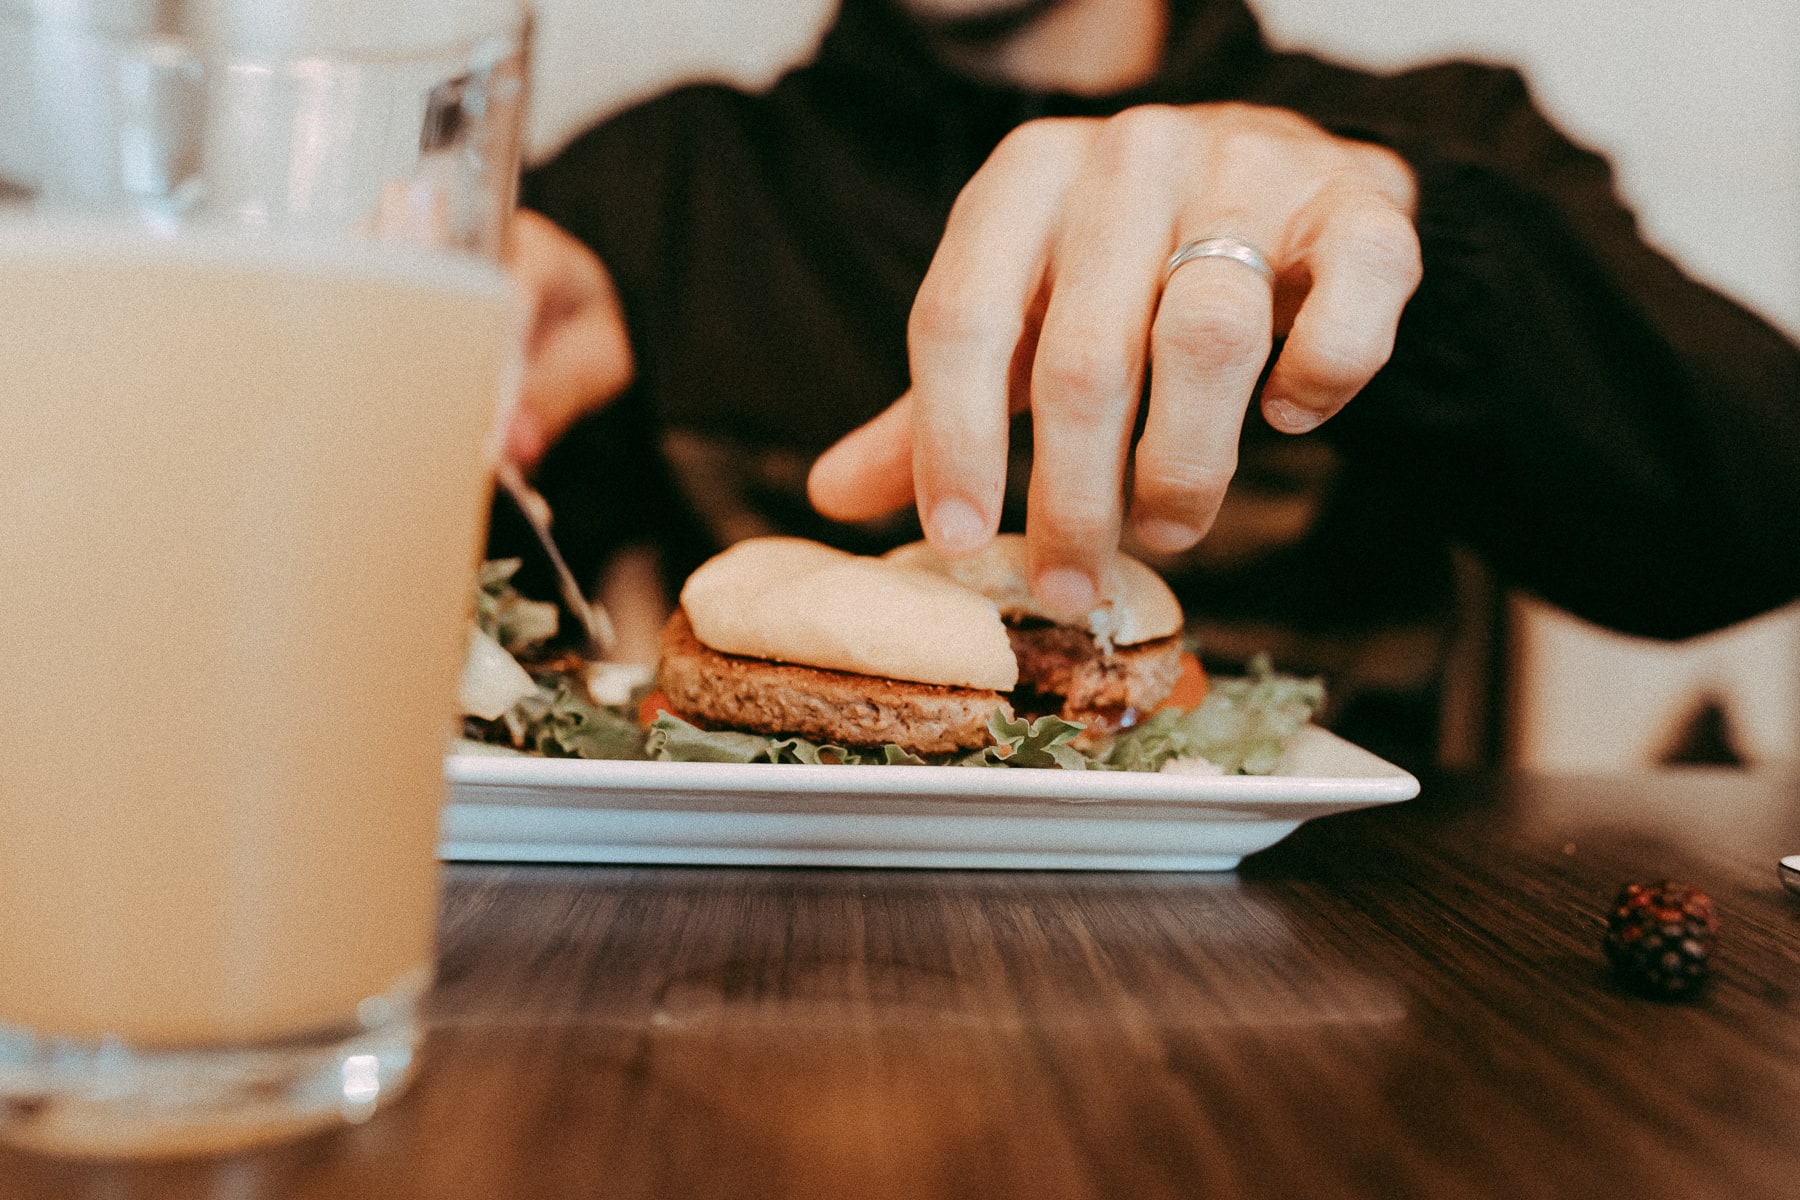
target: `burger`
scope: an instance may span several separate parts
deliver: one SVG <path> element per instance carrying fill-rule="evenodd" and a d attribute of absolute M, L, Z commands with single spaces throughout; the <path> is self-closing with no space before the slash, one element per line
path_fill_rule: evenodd
<path fill-rule="evenodd" d="M 860 747 L 893 745 L 919 756 L 955 755 L 992 744 L 991 718 L 1053 714 L 1084 727 L 1084 738 L 1101 738 L 1130 727 L 1165 701 L 1181 673 L 1181 608 L 1164 582 L 1147 566 L 1121 553 L 1114 559 L 1095 609 L 1079 624 L 1060 623 L 1035 600 L 1026 581 L 1024 537 L 1004 534 L 975 556 L 947 561 L 923 542 L 903 546 L 881 558 L 859 557 L 804 539 L 774 537 L 743 540 L 705 563 L 690 577 L 663 632 L 657 686 L 671 711 L 702 726 Z"/>

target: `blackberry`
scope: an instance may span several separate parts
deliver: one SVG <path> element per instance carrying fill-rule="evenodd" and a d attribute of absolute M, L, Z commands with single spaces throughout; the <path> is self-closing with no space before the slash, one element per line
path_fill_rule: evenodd
<path fill-rule="evenodd" d="M 1710 898 L 1699 890 L 1666 881 L 1653 884 L 1628 884 L 1617 896 L 1609 916 L 1603 947 L 1620 981 L 1633 989 L 1660 998 L 1680 998 L 1694 995 L 1706 980 L 1718 923 Z"/>

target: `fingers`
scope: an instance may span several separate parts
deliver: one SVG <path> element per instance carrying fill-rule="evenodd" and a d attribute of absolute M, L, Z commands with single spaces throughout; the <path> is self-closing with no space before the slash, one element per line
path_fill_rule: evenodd
<path fill-rule="evenodd" d="M 1110 122 L 1091 148 L 1079 182 L 1070 192 L 1054 249 L 1053 286 L 1030 376 L 1034 450 L 1027 523 L 1029 569 L 1036 594 L 1054 611 L 1074 616 L 1091 611 L 1117 548 L 1123 515 L 1124 470 L 1145 371 L 1145 350 L 1177 198 L 1174 186 L 1179 166 L 1192 152 L 1190 125 L 1174 108 L 1146 107 Z"/>
<path fill-rule="evenodd" d="M 1371 198 L 1349 202 L 1331 211 L 1308 259 L 1313 283 L 1298 311 L 1281 354 L 1264 389 L 1262 405 L 1265 418 L 1274 428 L 1290 433 L 1304 433 L 1334 415 L 1362 389 L 1390 357 L 1400 314 L 1421 279 L 1420 247 L 1410 216 L 1383 199 Z"/>
<path fill-rule="evenodd" d="M 912 378 L 911 399 L 912 475 L 922 524 L 932 545 L 951 557 L 969 554 L 988 542 L 997 527 L 1005 483 L 1009 405 L 1017 347 L 1031 335 L 1026 327 L 1039 291 L 1059 210 L 1081 160 L 1080 150 L 1090 135 L 1081 122 L 1043 121 L 1021 127 L 1007 138 L 959 196 L 910 316 L 908 338 Z M 897 425 L 881 425 L 880 432 L 892 437 Z"/>
<path fill-rule="evenodd" d="M 827 516 L 858 521 L 902 506 L 911 488 L 929 540 L 951 557 L 977 550 L 996 528 L 1005 481 L 1008 413 L 1030 404 L 1035 441 L 1027 529 L 1034 591 L 1053 611 L 1073 616 L 1091 610 L 1123 522 L 1125 465 L 1148 360 L 1151 389 L 1130 499 L 1134 531 L 1151 550 L 1176 553 L 1197 541 L 1211 526 L 1235 467 L 1242 420 L 1277 332 L 1289 335 L 1265 391 L 1264 414 L 1276 428 L 1299 433 L 1332 416 L 1368 381 L 1390 355 L 1400 312 L 1419 280 L 1419 250 L 1409 216 L 1416 188 L 1409 168 L 1391 152 L 1335 138 L 1297 115 L 1242 105 L 1197 105 L 1182 110 L 1148 105 L 1105 120 L 1034 121 L 1011 134 L 960 196 L 913 309 L 908 334 L 913 386 L 905 398 L 821 457 L 808 482 L 813 501 Z M 1164 288 L 1163 263 L 1178 241 L 1212 235 L 1245 236 L 1260 245 L 1277 269 L 1276 288 L 1238 261 L 1205 258 L 1185 265 Z"/>
<path fill-rule="evenodd" d="M 1159 553 L 1179 553 L 1205 536 L 1216 516 L 1235 468 L 1241 422 L 1280 320 L 1288 322 L 1287 341 L 1264 389 L 1261 408 L 1271 427 L 1290 433 L 1306 433 L 1342 409 L 1388 360 L 1402 309 L 1420 281 L 1420 251 L 1409 212 L 1413 196 L 1410 170 L 1390 151 L 1338 146 L 1324 185 L 1307 192 L 1308 200 L 1285 214 L 1273 205 L 1252 218 L 1208 207 L 1183 219 L 1194 231 L 1262 229 L 1277 272 L 1274 287 L 1232 260 L 1201 259 L 1184 265 L 1168 282 L 1152 334 L 1153 373 L 1149 415 L 1136 453 L 1132 509 L 1133 532 L 1146 547 Z M 1248 196 L 1281 194 L 1281 179 L 1252 177 L 1220 184 L 1218 192 Z M 1296 293 L 1299 298 L 1290 320 L 1285 313 Z"/>
<path fill-rule="evenodd" d="M 574 419 L 621 393 L 634 376 L 634 360 L 622 308 L 606 269 L 584 245 L 539 214 L 521 210 L 513 222 L 508 268 L 533 304 L 520 402 L 508 439 L 508 455 L 523 466 L 532 466 Z"/>
<path fill-rule="evenodd" d="M 1214 258 L 1192 261 L 1175 272 L 1164 291 L 1151 334 L 1153 368 L 1149 412 L 1135 458 L 1132 512 L 1133 533 L 1148 549 L 1173 554 L 1193 545 L 1210 529 L 1236 467 L 1239 436 L 1244 414 L 1271 346 L 1272 294 L 1269 283 L 1256 271 L 1229 259 Z"/>

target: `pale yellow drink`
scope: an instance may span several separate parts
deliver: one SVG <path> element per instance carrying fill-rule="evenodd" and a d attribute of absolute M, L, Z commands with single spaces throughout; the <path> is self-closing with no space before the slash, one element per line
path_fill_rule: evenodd
<path fill-rule="evenodd" d="M 142 1048 L 252 1041 L 327 1031 L 353 1021 L 359 1007 L 432 963 L 441 762 L 453 713 L 468 593 L 486 495 L 484 461 L 499 402 L 514 374 L 518 303 L 499 271 L 473 262 L 401 260 L 340 245 L 272 248 L 195 236 L 159 243 L 102 229 L 0 227 L 0 1026 L 79 1038 L 116 1036 Z"/>

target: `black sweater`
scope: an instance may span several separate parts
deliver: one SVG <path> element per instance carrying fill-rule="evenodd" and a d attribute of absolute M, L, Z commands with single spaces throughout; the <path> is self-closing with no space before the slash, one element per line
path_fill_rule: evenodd
<path fill-rule="evenodd" d="M 1444 627 L 1450 607 L 1450 547 L 1468 546 L 1507 580 L 1593 621 L 1631 633 L 1673 638 L 1716 628 L 1800 596 L 1800 350 L 1762 320 L 1692 280 L 1642 241 L 1602 159 L 1572 144 L 1537 111 L 1516 72 L 1461 62 L 1381 76 L 1267 48 L 1242 0 L 1175 0 L 1164 65 L 1144 87 L 1103 99 L 1029 93 L 965 79 L 940 65 L 903 17 L 879 0 L 847 0 L 817 59 L 758 96 L 715 86 L 684 87 L 595 127 L 526 179 L 524 199 L 590 243 L 612 271 L 627 311 L 640 374 L 630 394 L 556 446 L 540 473 L 568 549 L 590 567 L 621 540 L 661 540 L 676 576 L 723 538 L 778 528 L 865 550 L 915 534 L 904 522 L 857 528 L 829 525 L 806 508 L 800 486 L 809 459 L 906 389 L 906 315 L 958 191 L 1012 126 L 1037 116 L 1106 114 L 1136 103 L 1238 100 L 1295 110 L 1332 131 L 1394 147 L 1417 171 L 1424 282 L 1405 310 L 1391 361 L 1341 415 L 1302 439 L 1273 434 L 1251 410 L 1238 478 L 1217 530 L 1195 554 L 1163 564 L 1203 629 L 1216 625 L 1221 645 L 1274 639 L 1296 665 L 1352 675 L 1384 630 Z"/>

